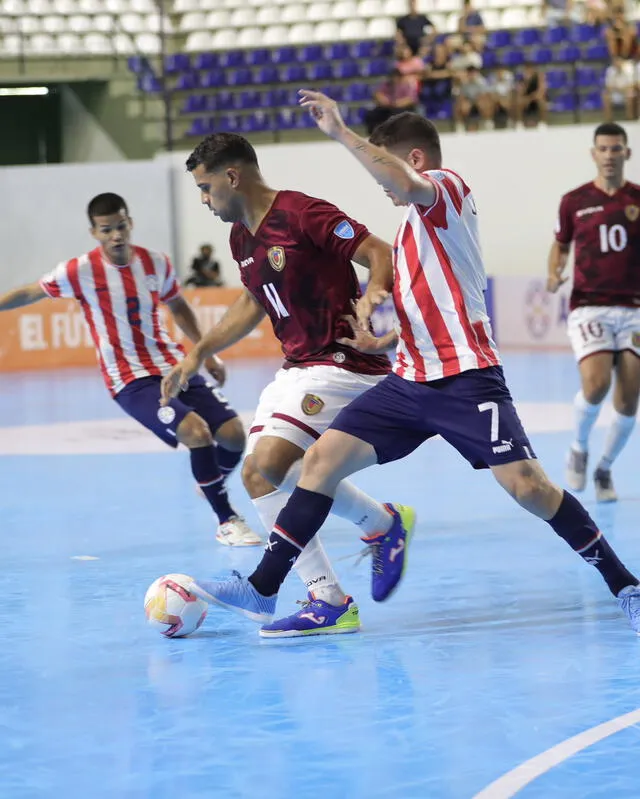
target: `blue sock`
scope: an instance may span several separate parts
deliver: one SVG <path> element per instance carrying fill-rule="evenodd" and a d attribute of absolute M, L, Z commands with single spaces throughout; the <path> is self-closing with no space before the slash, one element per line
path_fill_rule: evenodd
<path fill-rule="evenodd" d="M 321 527 L 329 514 L 334 498 L 296 486 L 287 503 L 278 516 L 274 527 L 267 542 L 262 560 L 249 579 L 258 592 L 264 596 L 271 596 L 277 593 L 300 553 Z"/>
<path fill-rule="evenodd" d="M 585 509 L 572 495 L 565 491 L 561 505 L 556 514 L 548 523 L 561 538 L 588 563 L 594 566 L 601 574 L 612 593 L 616 596 L 625 587 L 638 584 L 638 579 L 626 569 Z"/>
<path fill-rule="evenodd" d="M 229 503 L 224 477 L 218 464 L 216 446 L 208 444 L 208 446 L 191 449 L 190 453 L 192 472 L 199 485 L 221 524 L 228 521 L 230 517 L 237 515 Z"/>
<path fill-rule="evenodd" d="M 235 469 L 242 457 L 244 451 L 231 451 L 217 444 L 216 449 L 217 460 L 220 472 L 225 478 Z"/>

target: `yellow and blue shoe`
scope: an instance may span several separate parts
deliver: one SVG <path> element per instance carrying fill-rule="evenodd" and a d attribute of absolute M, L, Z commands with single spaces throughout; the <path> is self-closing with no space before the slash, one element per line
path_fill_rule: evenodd
<path fill-rule="evenodd" d="M 246 577 L 242 577 L 237 571 L 233 571 L 231 578 L 224 580 L 208 581 L 195 579 L 188 585 L 188 590 L 208 603 L 217 605 L 245 616 L 253 621 L 260 623 L 270 622 L 275 614 L 277 595 L 266 597 L 259 593 Z"/>
<path fill-rule="evenodd" d="M 405 572 L 407 560 L 407 552 L 416 522 L 416 514 L 413 508 L 399 504 L 386 503 L 385 507 L 393 517 L 392 525 L 388 532 L 361 538 L 369 545 L 372 558 L 372 585 L 371 590 L 373 601 L 382 602 L 389 598 L 396 589 Z"/>
<path fill-rule="evenodd" d="M 320 635 L 344 634 L 358 632 L 360 628 L 359 610 L 352 597 L 348 596 L 340 606 L 331 605 L 322 600 L 316 599 L 309 592 L 307 601 L 298 601 L 302 606 L 298 612 L 262 627 L 259 633 L 261 637 L 270 638 L 281 638 Z"/>

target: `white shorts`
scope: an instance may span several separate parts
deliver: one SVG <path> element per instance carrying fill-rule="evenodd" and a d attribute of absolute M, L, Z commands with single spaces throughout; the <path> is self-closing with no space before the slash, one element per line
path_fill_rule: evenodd
<path fill-rule="evenodd" d="M 297 367 L 278 370 L 274 379 L 262 392 L 250 430 L 246 454 L 251 454 L 260 436 L 269 435 L 285 439 L 305 450 L 328 428 L 340 410 L 364 392 L 377 384 L 386 375 L 367 375 L 351 372 L 332 365 L 317 365 L 304 368 Z"/>
<path fill-rule="evenodd" d="M 616 306 L 585 306 L 572 310 L 568 317 L 568 333 L 575 356 L 578 361 L 598 352 L 616 352 L 624 350 L 630 350 L 640 357 L 640 308 L 631 308 Z"/>

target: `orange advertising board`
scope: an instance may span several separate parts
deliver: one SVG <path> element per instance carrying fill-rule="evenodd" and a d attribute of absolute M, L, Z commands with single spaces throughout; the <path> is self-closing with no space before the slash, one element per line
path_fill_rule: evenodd
<path fill-rule="evenodd" d="M 7 371 L 89 366 L 96 365 L 95 349 L 79 305 L 75 300 L 47 299 L 26 307 L 0 313 L 0 372 Z M 182 292 L 194 309 L 202 331 L 205 332 L 216 324 L 242 291 L 238 288 L 205 288 L 186 290 Z M 282 355 L 280 344 L 274 336 L 269 319 L 265 318 L 251 334 L 221 354 L 225 358 L 243 357 L 256 358 Z M 164 322 L 171 335 L 182 343 L 189 344 L 175 324 L 168 308 L 162 306 Z"/>

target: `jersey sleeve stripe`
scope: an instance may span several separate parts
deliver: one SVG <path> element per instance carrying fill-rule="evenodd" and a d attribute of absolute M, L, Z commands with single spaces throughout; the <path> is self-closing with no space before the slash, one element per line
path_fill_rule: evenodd
<path fill-rule="evenodd" d="M 58 298 L 61 296 L 61 292 L 60 287 L 56 281 L 52 280 L 45 280 L 43 277 L 39 282 L 40 286 L 47 296 L 51 298 Z"/>
<path fill-rule="evenodd" d="M 442 183 L 448 194 L 458 216 L 461 214 L 463 205 L 463 199 L 459 192 L 457 187 L 454 182 L 449 176 L 445 176 L 442 180 Z"/>

